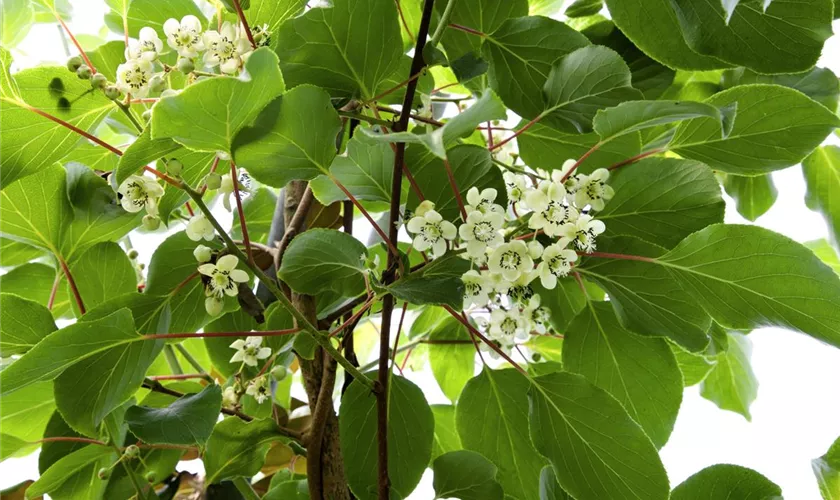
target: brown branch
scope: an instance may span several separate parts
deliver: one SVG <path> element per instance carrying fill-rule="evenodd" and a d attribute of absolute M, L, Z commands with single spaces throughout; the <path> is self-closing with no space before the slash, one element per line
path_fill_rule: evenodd
<path fill-rule="evenodd" d="M 83 301 L 74 279 L 71 274 L 68 266 L 64 259 L 57 255 L 56 257 L 66 277 L 71 289 L 73 295 L 80 312 L 83 316 L 86 312 L 86 310 Z"/>
<path fill-rule="evenodd" d="M 324 433 L 328 417 L 334 410 L 332 398 L 332 393 L 335 383 L 337 362 L 324 352 L 323 357 L 323 370 L 319 392 L 317 398 L 317 402 L 313 410 L 311 427 L 307 440 L 307 455 L 311 463 L 307 473 L 311 477 L 322 477 L 322 449 Z M 321 481 L 315 481 L 315 490 L 310 489 L 310 496 L 314 498 L 323 498 L 322 486 Z"/>
<path fill-rule="evenodd" d="M 296 210 L 284 232 L 283 236 L 277 245 L 278 249 L 275 259 L 275 269 L 279 270 L 285 252 L 292 239 L 299 233 L 306 219 L 313 201 L 314 197 L 310 187 L 307 187 L 305 191 L 301 197 Z"/>
<path fill-rule="evenodd" d="M 47 308 L 51 310 L 53 307 L 59 285 L 61 281 L 62 272 L 57 272 L 53 285 L 51 289 L 50 294 L 48 299 Z"/>

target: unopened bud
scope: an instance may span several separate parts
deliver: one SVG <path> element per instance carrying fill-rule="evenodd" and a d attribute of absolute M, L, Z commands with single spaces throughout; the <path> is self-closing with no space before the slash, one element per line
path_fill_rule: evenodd
<path fill-rule="evenodd" d="M 145 478 L 149 483 L 155 483 L 156 481 L 156 474 L 152 471 L 150 471 L 146 473 Z"/>
<path fill-rule="evenodd" d="M 141 114 L 141 118 L 145 121 L 148 122 L 151 118 L 152 114 L 152 110 L 150 109 L 145 111 Z"/>
<path fill-rule="evenodd" d="M 206 182 L 207 188 L 211 190 L 215 190 L 220 188 L 221 186 L 222 179 L 220 175 L 216 173 L 211 173 L 207 175 Z"/>
<path fill-rule="evenodd" d="M 184 57 L 178 59 L 177 64 L 177 69 L 181 72 L 185 74 L 191 73 L 195 70 L 195 66 L 192 60 L 188 58 L 182 58 Z"/>
<path fill-rule="evenodd" d="M 67 67 L 69 71 L 75 72 L 82 66 L 83 62 L 81 57 L 77 56 L 73 56 L 68 59 L 67 63 Z"/>
<path fill-rule="evenodd" d="M 86 65 L 82 64 L 76 71 L 77 76 L 81 79 L 90 79 L 93 73 L 90 67 Z"/>
<path fill-rule="evenodd" d="M 124 451 L 124 456 L 130 459 L 137 458 L 140 454 L 140 450 L 138 446 L 134 445 L 129 445 Z"/>
<path fill-rule="evenodd" d="M 136 259 L 138 257 L 139 253 L 137 250 L 133 249 L 132 249 L 128 251 L 127 256 L 132 260 Z"/>
<path fill-rule="evenodd" d="M 107 84 L 107 77 L 101 73 L 97 73 L 91 77 L 91 88 L 96 89 L 104 88 Z"/>
<path fill-rule="evenodd" d="M 149 85 L 149 90 L 156 93 L 161 92 L 166 88 L 166 83 L 164 79 L 160 75 L 156 75 L 151 78 Z"/>
<path fill-rule="evenodd" d="M 107 98 L 111 100 L 116 100 L 120 98 L 121 93 L 119 89 L 114 85 L 109 85 L 104 88 L 104 94 Z"/>
<path fill-rule="evenodd" d="M 110 475 L 110 469 L 104 467 L 99 469 L 97 474 L 99 478 L 99 479 L 104 480 L 108 479 Z"/>
<path fill-rule="evenodd" d="M 210 261 L 212 254 L 212 249 L 208 247 L 203 245 L 198 245 L 194 250 L 193 254 L 196 259 L 199 263 L 205 263 Z"/>
<path fill-rule="evenodd" d="M 180 176 L 183 170 L 183 163 L 173 157 L 166 165 L 166 172 L 176 177 Z"/>
<path fill-rule="evenodd" d="M 159 218 L 151 215 L 145 215 L 142 220 L 142 224 L 145 229 L 151 231 L 157 230 L 160 226 L 161 222 Z"/>
<path fill-rule="evenodd" d="M 287 376 L 288 372 L 287 368 L 283 365 L 278 365 L 273 367 L 271 371 L 271 375 L 273 376 L 275 380 L 280 381 L 284 380 Z"/>

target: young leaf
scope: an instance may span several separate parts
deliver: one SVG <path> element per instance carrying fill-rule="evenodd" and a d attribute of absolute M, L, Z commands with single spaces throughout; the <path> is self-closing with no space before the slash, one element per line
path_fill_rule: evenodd
<path fill-rule="evenodd" d="M 741 176 L 730 174 L 725 177 L 724 186 L 727 194 L 736 201 L 736 208 L 741 215 L 750 221 L 754 221 L 769 210 L 775 202 L 778 194 L 770 173 L 756 176 Z"/>
<path fill-rule="evenodd" d="M 38 303 L 10 293 L 0 293 L 0 355 L 4 358 L 25 353 L 51 333 L 57 329 L 51 313 L 47 308 Z"/>
<path fill-rule="evenodd" d="M 812 469 L 817 479 L 821 495 L 824 500 L 834 500 L 838 492 L 840 492 L 840 440 L 838 438 L 824 455 L 811 461 Z"/>
<path fill-rule="evenodd" d="M 388 289 L 397 299 L 404 300 L 412 304 L 420 305 L 424 304 L 447 305 L 457 310 L 461 309 L 463 305 L 464 284 L 460 277 L 469 269 L 469 262 L 455 254 L 450 254 L 433 261 L 421 269 L 411 273 L 390 285 Z"/>
<path fill-rule="evenodd" d="M 801 162 L 807 188 L 806 203 L 810 209 L 821 212 L 829 228 L 834 241 L 840 241 L 840 190 L 840 146 L 827 145 L 818 148 Z"/>
<path fill-rule="evenodd" d="M 497 479 L 503 487 L 506 495 L 521 500 L 538 498 L 540 469 L 547 463 L 536 451 L 528 435 L 527 395 L 530 384 L 525 377 L 513 369 L 495 370 L 486 369 L 467 383 L 456 408 L 456 419 L 458 431 L 464 448 L 480 453 L 498 467 Z"/>
<path fill-rule="evenodd" d="M 668 479 L 655 447 L 641 429 L 609 394 L 588 382 L 581 376 L 569 373 L 559 372 L 535 378 L 528 393 L 530 408 L 530 436 L 537 450 L 551 461 L 561 487 L 579 500 L 600 500 L 606 498 L 624 498 L 667 499 L 669 495 Z"/>
<path fill-rule="evenodd" d="M 591 303 L 574 320 L 566 331 L 563 347 L 563 365 L 566 371 L 582 375 L 595 385 L 608 392 L 622 404 L 629 414 L 642 428 L 658 448 L 664 446 L 670 435 L 681 404 L 683 387 L 682 378 L 675 358 L 665 339 L 638 336 L 622 328 L 609 303 Z"/>
<path fill-rule="evenodd" d="M 294 238 L 284 255 L 278 276 L 294 290 L 300 293 L 314 295 L 327 290 L 333 290 L 345 296 L 354 296 L 364 292 L 365 286 L 363 259 L 367 254 L 367 250 L 362 243 L 346 233 L 328 229 L 312 229 Z"/>
<path fill-rule="evenodd" d="M 407 497 L 417 485 L 430 459 L 434 432 L 434 417 L 420 388 L 404 378 L 395 375 L 390 378 L 389 389 L 388 453 L 389 473 L 392 492 L 402 498 Z M 376 399 L 369 389 L 355 380 L 343 395 L 339 420 L 342 453 L 348 483 L 355 496 L 361 500 L 377 499 L 377 460 L 375 450 L 377 439 Z"/>
<path fill-rule="evenodd" d="M 144 406 L 132 406 L 126 411 L 125 420 L 131 432 L 144 442 L 152 444 L 195 445 L 202 446 L 210 436 L 218 417 L 222 400 L 222 392 L 220 386 L 214 384 L 208 386 L 199 393 L 186 395 L 164 408 L 152 408 Z"/>
<path fill-rule="evenodd" d="M 762 475 L 751 469 L 735 465 L 719 464 L 704 469 L 688 478 L 674 489 L 671 496 L 671 500 L 717 500 L 721 495 L 746 500 L 767 500 L 777 498 L 781 498 L 782 492 L 778 486 Z"/>
<path fill-rule="evenodd" d="M 447 453 L 435 459 L 432 465 L 434 473 L 434 489 L 437 498 L 456 498 L 462 500 L 503 500 L 504 494 L 502 487 L 496 480 L 497 467 L 480 454 L 469 450 L 461 450 Z"/>
<path fill-rule="evenodd" d="M 88 445 L 60 459 L 42 474 L 39 479 L 26 490 L 26 498 L 38 498 L 48 493 L 54 498 L 75 498 L 68 493 L 74 493 L 76 498 L 96 498 L 104 490 L 105 482 L 98 478 L 96 473 L 99 469 L 115 459 L 115 451 L 108 446 Z"/>
<path fill-rule="evenodd" d="M 751 417 L 749 407 L 757 396 L 758 382 L 752 370 L 750 362 L 752 344 L 748 336 L 735 332 L 727 332 L 729 347 L 726 351 L 717 355 L 717 363 L 704 380 L 701 387 L 701 396 L 713 402 L 722 409 L 736 412 L 742 415 L 749 421 Z"/>
<path fill-rule="evenodd" d="M 282 435 L 273 419 L 254 420 L 250 422 L 246 422 L 236 417 L 228 417 L 215 425 L 213 431 L 208 440 L 204 456 L 204 463 L 206 471 L 206 484 L 214 484 L 223 480 L 243 476 L 250 477 L 257 473 L 265 461 L 266 455 L 271 444 L 278 441 L 287 443 L 288 439 Z"/>
<path fill-rule="evenodd" d="M 286 89 L 279 69 L 277 57 L 269 48 L 260 48 L 251 54 L 245 65 L 245 77 L 236 78 L 225 76 L 219 76 L 195 83 L 177 95 L 163 98 L 154 106 L 151 121 L 151 140 L 170 138 L 193 150 L 230 152 L 235 135 L 244 127 L 252 124 L 264 107 Z"/>

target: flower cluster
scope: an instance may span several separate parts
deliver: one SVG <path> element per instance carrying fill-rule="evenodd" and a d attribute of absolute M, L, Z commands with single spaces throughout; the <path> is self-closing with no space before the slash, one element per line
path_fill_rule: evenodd
<path fill-rule="evenodd" d="M 263 337 L 255 336 L 248 336 L 245 340 L 239 339 L 230 344 L 230 348 L 237 350 L 230 359 L 230 363 L 242 363 L 234 379 L 234 383 L 226 388 L 223 393 L 223 406 L 234 408 L 238 406 L 243 393 L 252 396 L 259 405 L 268 400 L 272 397 L 271 381 L 269 376 L 263 375 L 262 371 L 257 376 L 246 382 L 242 382 L 243 370 L 246 366 L 256 368 L 261 360 L 270 360 L 272 349 L 268 347 L 263 347 Z M 284 374 L 285 374 L 285 367 L 281 367 Z"/>
<path fill-rule="evenodd" d="M 506 172 L 504 176 L 509 206 L 505 208 L 496 203 L 498 192 L 490 187 L 481 191 L 474 186 L 468 190 L 464 207 L 467 216 L 456 232 L 465 255 L 472 263 L 472 269 L 462 276 L 465 287 L 464 309 L 477 308 L 485 312 L 482 327 L 489 338 L 507 351 L 518 341 L 527 340 L 532 333 L 542 334 L 548 332 L 550 313 L 531 286 L 536 279 L 545 289 L 555 289 L 558 279 L 569 275 L 580 254 L 595 251 L 597 237 L 605 231 L 604 223 L 592 217 L 613 197 L 614 191 L 607 183 L 610 173 L 605 169 L 599 169 L 589 174 L 572 174 L 577 161 L 569 160 L 560 169 L 550 173 L 538 171 L 534 174 Z M 423 202 L 406 226 L 413 237 L 414 248 L 423 251 L 430 248 L 434 257 L 439 257 L 449 248 L 457 245 L 454 225 L 444 220 L 430 202 Z M 532 230 L 530 234 L 516 236 L 523 221 Z"/>

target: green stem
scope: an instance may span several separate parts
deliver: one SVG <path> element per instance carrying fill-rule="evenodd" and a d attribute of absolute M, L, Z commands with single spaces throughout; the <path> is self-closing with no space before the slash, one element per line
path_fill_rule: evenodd
<path fill-rule="evenodd" d="M 172 345 L 165 345 L 163 350 L 165 358 L 169 367 L 173 374 L 180 375 L 184 373 L 179 363 L 176 355 Z"/>
<path fill-rule="evenodd" d="M 175 347 L 193 368 L 199 373 L 210 381 L 212 381 L 212 379 L 207 372 L 189 351 L 181 344 L 176 344 Z"/>
<path fill-rule="evenodd" d="M 239 492 L 244 498 L 246 500 L 260 500 L 259 495 L 255 491 L 248 480 L 243 477 L 238 477 L 232 480 L 233 483 Z"/>
<path fill-rule="evenodd" d="M 361 372 L 346 359 L 339 352 L 332 344 L 327 335 L 320 331 L 313 325 L 308 320 L 291 302 L 289 298 L 284 294 L 275 281 L 270 278 L 257 266 L 249 262 L 246 255 L 242 252 L 213 215 L 203 200 L 200 194 L 187 185 L 182 183 L 182 189 L 192 198 L 196 205 L 208 219 L 225 242 L 228 250 L 239 258 L 269 290 L 286 310 L 290 312 L 301 329 L 311 334 L 315 341 L 349 373 L 372 391 L 374 387 L 372 380 Z"/>
<path fill-rule="evenodd" d="M 116 105 L 120 108 L 140 134 L 143 132 L 144 128 L 138 121 L 128 106 L 118 101 L 115 101 Z"/>
<path fill-rule="evenodd" d="M 433 46 L 437 46 L 441 39 L 449 23 L 449 19 L 454 8 L 455 0 L 449 0 L 435 30 L 430 42 Z"/>

